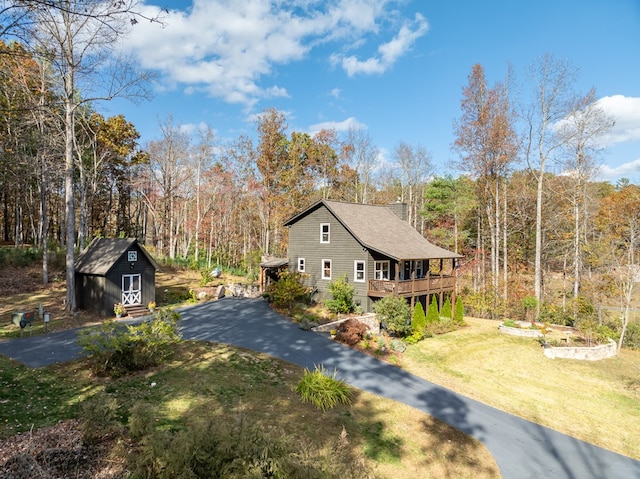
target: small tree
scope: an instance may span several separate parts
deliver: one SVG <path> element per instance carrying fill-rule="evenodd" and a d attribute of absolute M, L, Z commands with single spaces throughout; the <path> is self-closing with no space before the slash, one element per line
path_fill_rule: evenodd
<path fill-rule="evenodd" d="M 426 318 L 422 304 L 418 301 L 414 308 L 413 313 L 412 319 L 411 326 L 413 332 L 423 332 L 426 326 Z"/>
<path fill-rule="evenodd" d="M 439 322 L 439 316 L 437 300 L 435 295 L 433 295 L 432 300 L 429 306 L 426 318 L 428 324 L 433 324 Z"/>
<path fill-rule="evenodd" d="M 399 336 L 403 336 L 410 332 L 411 328 L 410 322 L 411 312 L 410 307 L 404 299 L 400 297 L 389 295 L 377 301 L 373 304 L 373 308 L 378 316 L 381 323 L 388 331 Z"/>
<path fill-rule="evenodd" d="M 464 308 L 462 300 L 460 296 L 458 296 L 456 300 L 455 308 L 454 313 L 454 323 L 460 325 L 464 324 Z"/>
<path fill-rule="evenodd" d="M 296 271 L 292 272 L 284 271 L 280 273 L 278 281 L 271 283 L 266 290 L 266 294 L 276 307 L 287 308 L 291 309 L 296 301 L 300 301 L 306 298 L 310 291 L 304 284 L 304 278 L 302 274 Z"/>
<path fill-rule="evenodd" d="M 449 297 L 448 296 L 444 303 L 442 309 L 440 313 L 440 316 L 445 318 L 452 319 L 452 308 L 451 301 Z"/>
<path fill-rule="evenodd" d="M 333 313 L 341 313 L 346 314 L 352 312 L 354 309 L 354 302 L 353 300 L 355 289 L 353 285 L 348 283 L 346 274 L 343 274 L 342 276 L 330 282 L 328 288 L 334 298 L 325 302 L 326 307 Z"/>

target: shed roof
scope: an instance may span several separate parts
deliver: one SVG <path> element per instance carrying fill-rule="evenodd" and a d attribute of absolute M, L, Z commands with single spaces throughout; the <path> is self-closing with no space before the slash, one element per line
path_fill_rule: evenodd
<path fill-rule="evenodd" d="M 397 260 L 406 260 L 460 258 L 462 255 L 437 246 L 430 242 L 407 222 L 403 220 L 388 206 L 350 203 L 328 200 L 320 200 L 287 221 L 284 225 L 289 226 L 324 205 L 342 225 L 365 247 L 383 254 Z"/>
<path fill-rule="evenodd" d="M 150 262 L 156 270 L 160 268 L 155 261 L 148 253 L 144 247 L 138 243 L 137 239 L 133 238 L 95 238 L 78 256 L 75 263 L 75 269 L 76 273 L 97 275 L 102 276 L 106 275 L 121 257 L 135 244 Z"/>

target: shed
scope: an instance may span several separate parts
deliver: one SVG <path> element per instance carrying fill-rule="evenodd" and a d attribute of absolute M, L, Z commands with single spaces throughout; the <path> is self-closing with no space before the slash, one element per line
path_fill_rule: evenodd
<path fill-rule="evenodd" d="M 91 311 L 103 317 L 113 316 L 114 303 L 122 303 L 125 308 L 145 307 L 151 301 L 155 301 L 155 275 L 158 265 L 141 244 L 134 238 L 95 238 L 78 257 L 75 263 L 76 289 L 76 295 L 78 308 Z"/>

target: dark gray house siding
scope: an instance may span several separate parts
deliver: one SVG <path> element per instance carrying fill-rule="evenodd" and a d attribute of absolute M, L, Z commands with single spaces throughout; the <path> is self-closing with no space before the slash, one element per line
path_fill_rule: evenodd
<path fill-rule="evenodd" d="M 372 262 L 371 255 L 326 208 L 319 208 L 290 226 L 289 237 L 289 271 L 298 271 L 298 259 L 305 258 L 305 273 L 309 275 L 309 284 L 317 289 L 317 300 L 331 299 L 328 293 L 329 283 L 345 274 L 349 283 L 355 287 L 355 293 L 354 300 L 367 310 L 367 289 L 368 279 L 373 278 L 373 273 L 369 266 Z M 365 261 L 365 282 L 354 282 L 354 273 L 355 261 Z M 331 260 L 331 279 L 322 279 L 323 260 Z M 329 243 L 321 243 L 321 224 L 329 224 Z"/>
<path fill-rule="evenodd" d="M 78 308 L 94 312 L 102 317 L 114 316 L 113 308 L 115 303 L 123 303 L 125 295 L 131 305 L 141 305 L 145 306 L 151 301 L 155 301 L 155 275 L 157 264 L 140 244 L 134 239 L 111 239 L 102 238 L 94 240 L 79 256 L 76 265 L 76 295 Z M 132 288 L 135 292 L 128 291 L 123 293 L 123 276 L 127 277 L 126 284 L 132 280 L 136 285 Z M 129 252 L 135 252 L 135 261 L 130 261 Z"/>

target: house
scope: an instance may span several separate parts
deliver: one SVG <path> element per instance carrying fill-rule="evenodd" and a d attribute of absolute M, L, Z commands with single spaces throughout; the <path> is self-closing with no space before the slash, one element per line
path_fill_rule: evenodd
<path fill-rule="evenodd" d="M 148 303 L 155 300 L 155 275 L 158 265 L 138 241 L 132 238 L 95 238 L 77 258 L 75 264 L 76 294 L 78 308 L 91 311 L 103 317 L 113 316 L 114 303 L 122 303 L 130 314 L 135 309 L 139 310 L 146 307 Z"/>
<path fill-rule="evenodd" d="M 320 300 L 330 299 L 328 288 L 329 283 L 345 274 L 348 280 L 355 288 L 354 300 L 367 312 L 372 311 L 372 303 L 383 296 L 396 295 L 407 298 L 413 307 L 416 301 L 421 301 L 425 309 L 431 300 L 431 295 L 437 295 L 441 307 L 445 296 L 455 294 L 456 264 L 461 255 L 436 246 L 427 240 L 406 221 L 406 204 L 379 205 L 357 204 L 325 200 L 320 200 L 291 218 L 285 224 L 289 229 L 288 257 L 290 270 L 307 274 L 310 287 L 316 288 Z"/>

